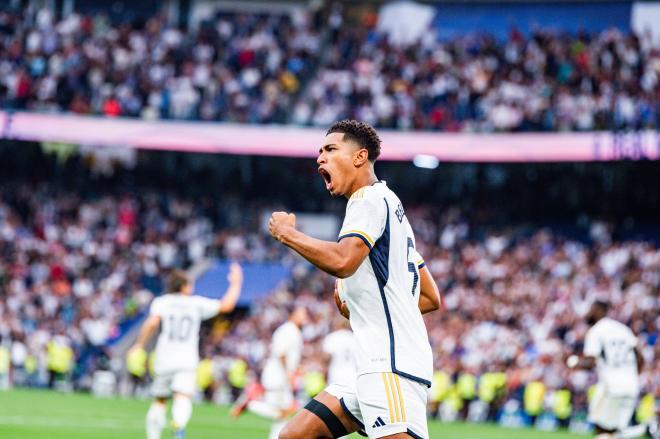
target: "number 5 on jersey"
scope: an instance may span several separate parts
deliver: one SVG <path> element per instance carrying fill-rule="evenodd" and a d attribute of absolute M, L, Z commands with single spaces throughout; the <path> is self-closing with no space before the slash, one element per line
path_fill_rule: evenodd
<path fill-rule="evenodd" d="M 408 270 L 413 274 L 413 278 L 412 295 L 414 296 L 419 279 L 419 275 L 417 269 L 416 263 L 410 261 L 410 256 L 411 252 L 410 251 L 411 247 L 414 251 L 414 245 L 412 239 L 408 236 L 407 243 L 407 252 Z M 412 256 L 414 257 L 415 252 Z"/>

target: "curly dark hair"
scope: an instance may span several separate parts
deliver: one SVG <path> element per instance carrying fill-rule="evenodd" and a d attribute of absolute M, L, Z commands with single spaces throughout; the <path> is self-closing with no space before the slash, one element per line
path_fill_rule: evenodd
<path fill-rule="evenodd" d="M 340 121 L 334 123 L 327 132 L 326 135 L 332 133 L 344 133 L 344 140 L 349 140 L 354 142 L 368 151 L 368 157 L 369 161 L 373 162 L 379 157 L 381 149 L 381 141 L 373 127 L 366 123 L 355 120 L 347 120 L 349 119 Z"/>

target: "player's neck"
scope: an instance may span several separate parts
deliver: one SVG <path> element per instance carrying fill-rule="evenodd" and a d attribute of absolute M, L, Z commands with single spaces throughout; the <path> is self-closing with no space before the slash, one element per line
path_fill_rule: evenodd
<path fill-rule="evenodd" d="M 372 167 L 369 171 L 359 176 L 354 183 L 351 188 L 351 190 L 346 193 L 345 196 L 348 199 L 357 191 L 363 187 L 372 185 L 379 180 L 378 179 L 375 174 L 375 173 Z"/>

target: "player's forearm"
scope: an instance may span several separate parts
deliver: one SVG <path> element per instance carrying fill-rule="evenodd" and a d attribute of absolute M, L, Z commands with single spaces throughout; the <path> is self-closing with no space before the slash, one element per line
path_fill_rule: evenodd
<path fill-rule="evenodd" d="M 355 269 L 349 265 L 349 259 L 342 254 L 340 244 L 335 242 L 325 241 L 311 237 L 295 229 L 291 229 L 287 234 L 283 235 L 281 242 L 299 254 L 308 261 L 320 269 L 333 276 L 340 278 L 344 278 L 349 276 L 354 273 Z"/>
<path fill-rule="evenodd" d="M 219 313 L 228 313 L 232 312 L 235 308 L 240 295 L 242 284 L 230 284 L 230 285 L 225 294 L 222 298 L 219 309 Z"/>
<path fill-rule="evenodd" d="M 155 330 L 155 325 L 153 325 L 152 321 L 149 317 L 148 319 L 143 325 L 140 330 L 139 334 L 135 343 L 134 347 L 143 349 L 147 342 L 150 338 Z"/>
<path fill-rule="evenodd" d="M 424 314 L 440 309 L 441 307 L 438 295 L 438 301 L 433 300 L 429 297 L 422 295 L 420 298 L 418 305 L 421 313 Z"/>
<path fill-rule="evenodd" d="M 591 369 L 595 367 L 596 361 L 594 357 L 589 356 L 585 356 L 571 355 L 567 360 L 566 364 L 569 368 L 574 369 Z"/>
<path fill-rule="evenodd" d="M 423 266 L 420 270 L 420 297 L 418 306 L 422 314 L 425 314 L 442 308 L 442 302 L 439 291 L 436 283 L 427 267 Z"/>

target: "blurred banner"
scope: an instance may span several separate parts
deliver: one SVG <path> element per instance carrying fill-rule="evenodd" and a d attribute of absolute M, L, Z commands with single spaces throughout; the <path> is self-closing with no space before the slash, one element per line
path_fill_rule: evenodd
<path fill-rule="evenodd" d="M 243 290 L 239 301 L 239 305 L 246 306 L 252 302 L 272 292 L 280 285 L 284 284 L 290 277 L 290 270 L 279 263 L 242 263 L 244 278 Z M 195 293 L 206 297 L 219 298 L 224 295 L 229 285 L 227 278 L 230 262 L 221 260 L 215 260 L 207 271 L 196 280 L 194 288 Z"/>
<path fill-rule="evenodd" d="M 268 125 L 264 126 L 206 122 L 150 121 L 136 119 L 110 118 L 88 116 L 18 112 L 9 114 L 0 112 L 0 126 L 5 126 L 1 133 L 3 138 L 42 142 L 57 142 L 93 146 L 120 146 L 132 148 L 246 155 L 303 157 L 315 158 L 324 139 L 325 130 L 321 128 L 306 128 L 291 126 Z M 628 160 L 660 160 L 660 133 L 653 131 L 617 133 L 607 132 L 547 133 L 468 133 L 414 132 L 379 130 L 383 143 L 382 160 L 401 161 L 413 160 L 418 155 L 433 156 L 442 162 L 566 162 Z"/>

